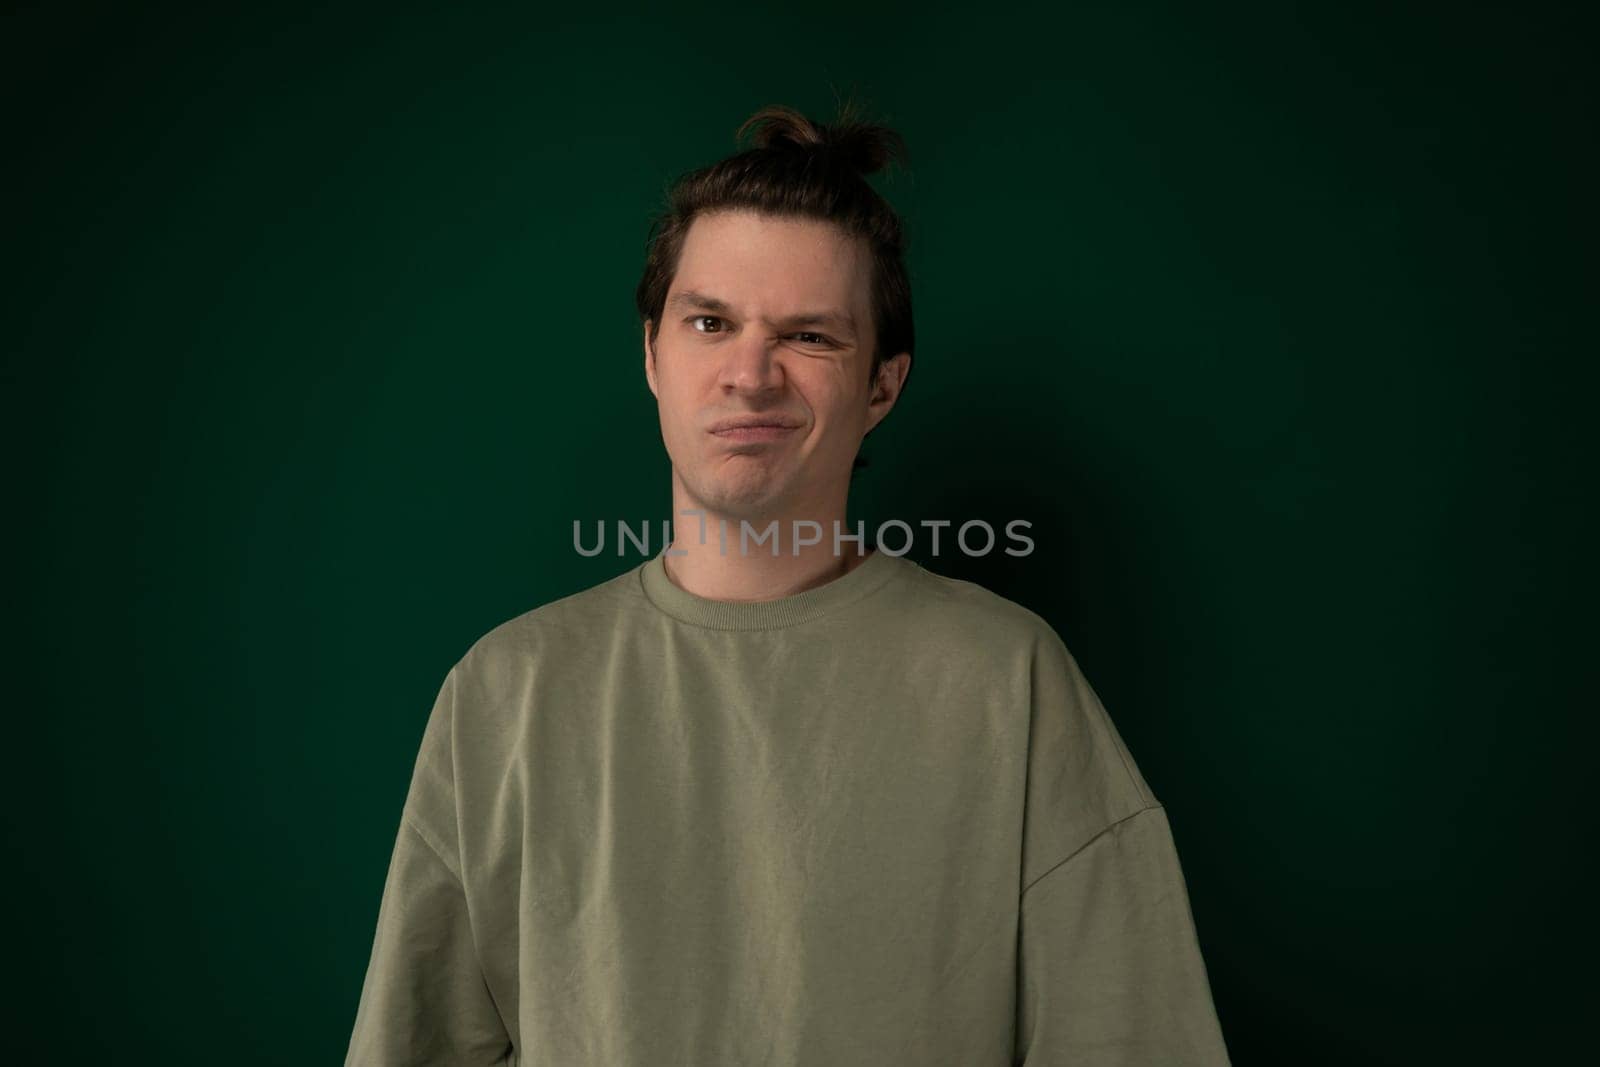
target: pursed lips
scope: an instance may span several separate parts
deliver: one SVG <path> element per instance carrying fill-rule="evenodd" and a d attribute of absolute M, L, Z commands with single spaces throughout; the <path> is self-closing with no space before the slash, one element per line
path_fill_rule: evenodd
<path fill-rule="evenodd" d="M 709 432 L 723 439 L 744 442 L 755 442 L 776 440 L 798 428 L 800 423 L 778 417 L 748 416 L 723 420 L 713 424 Z"/>

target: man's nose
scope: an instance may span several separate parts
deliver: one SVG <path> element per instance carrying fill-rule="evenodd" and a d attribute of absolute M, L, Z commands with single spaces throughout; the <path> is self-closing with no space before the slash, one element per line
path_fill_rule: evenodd
<path fill-rule="evenodd" d="M 767 336 L 751 331 L 728 347 L 720 381 L 723 386 L 736 392 L 761 393 L 781 388 L 784 379 L 782 366 L 777 357 L 777 344 Z"/>

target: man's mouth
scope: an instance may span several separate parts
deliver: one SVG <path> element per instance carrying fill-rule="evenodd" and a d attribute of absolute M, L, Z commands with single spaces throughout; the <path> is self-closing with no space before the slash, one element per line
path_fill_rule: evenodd
<path fill-rule="evenodd" d="M 713 423 L 709 432 L 727 441 L 744 442 L 762 442 L 778 440 L 798 429 L 800 425 L 797 421 L 777 416 L 759 416 L 748 415 L 726 418 Z"/>

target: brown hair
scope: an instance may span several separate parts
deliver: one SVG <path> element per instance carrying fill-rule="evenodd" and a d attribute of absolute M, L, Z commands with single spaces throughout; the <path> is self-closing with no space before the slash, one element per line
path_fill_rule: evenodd
<path fill-rule="evenodd" d="M 915 354 L 910 282 L 904 260 L 909 236 L 896 212 L 865 178 L 894 162 L 904 165 L 909 157 L 902 136 L 888 126 L 860 120 L 852 103 L 845 103 L 832 124 L 817 124 L 795 109 L 774 104 L 756 111 L 735 132 L 736 144 L 752 131 L 753 147 L 679 177 L 667 190 L 665 210 L 651 222 L 643 274 L 634 294 L 640 321 L 650 320 L 652 345 L 659 333 L 665 300 L 676 272 L 685 236 L 697 215 L 720 210 L 752 210 L 769 215 L 825 221 L 866 242 L 872 262 L 871 304 L 875 333 L 869 381 L 875 381 L 884 360 L 901 352 Z M 857 456 L 857 470 L 867 462 Z"/>

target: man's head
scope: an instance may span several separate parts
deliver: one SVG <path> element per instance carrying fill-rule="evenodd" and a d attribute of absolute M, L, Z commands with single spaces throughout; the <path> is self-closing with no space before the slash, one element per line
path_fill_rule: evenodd
<path fill-rule="evenodd" d="M 913 332 L 903 230 L 894 210 L 870 187 L 864 176 L 905 153 L 898 135 L 882 127 L 844 121 L 825 128 L 786 108 L 766 108 L 744 123 L 739 134 L 754 126 L 756 147 L 686 176 L 673 187 L 668 211 L 656 221 L 636 301 L 643 324 L 647 382 L 657 398 L 663 436 L 677 479 L 693 503 L 727 515 L 754 518 L 830 506 L 846 492 L 863 437 L 886 416 L 902 391 L 912 361 Z M 755 420 L 777 423 L 773 429 L 728 429 L 728 424 Z"/>

